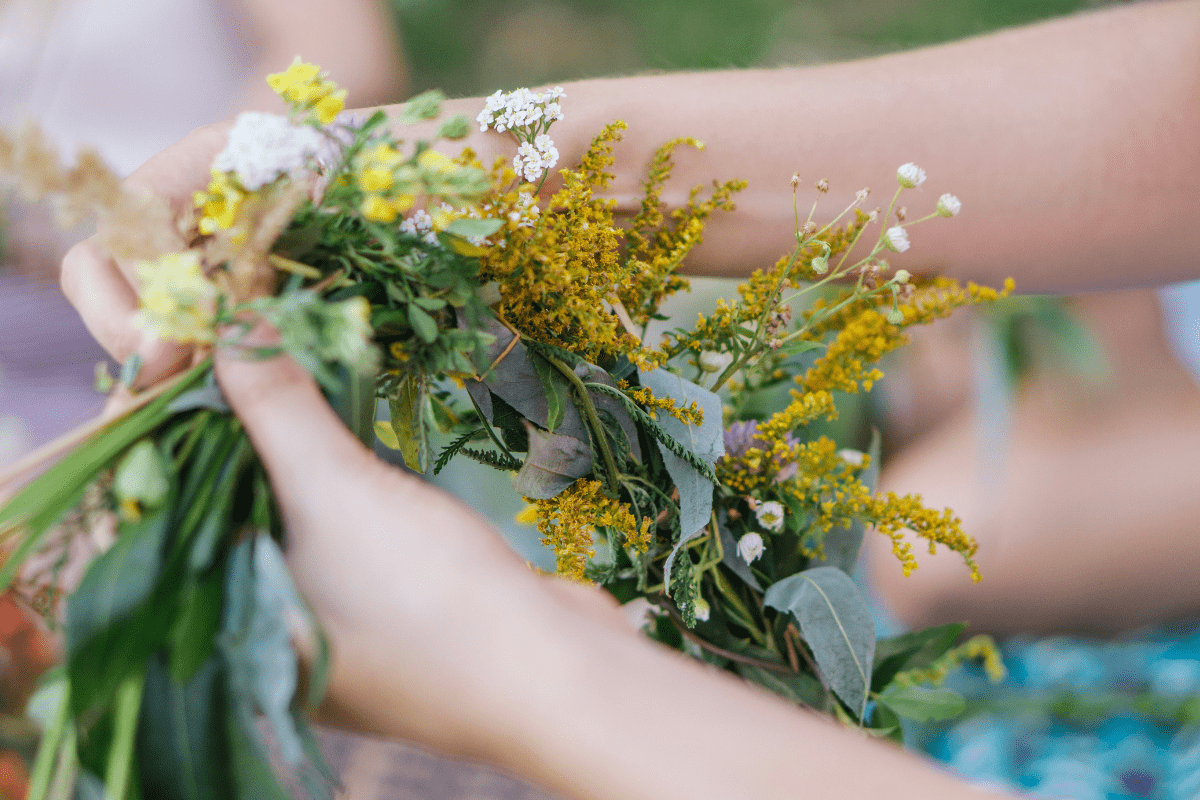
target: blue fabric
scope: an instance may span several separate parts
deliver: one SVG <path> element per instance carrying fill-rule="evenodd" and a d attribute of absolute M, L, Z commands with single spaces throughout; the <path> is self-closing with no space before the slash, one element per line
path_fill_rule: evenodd
<path fill-rule="evenodd" d="M 1000 684 L 991 684 L 980 671 L 967 668 L 949 682 L 968 699 L 968 712 L 945 726 L 917 726 L 908 732 L 909 742 L 971 780 L 1037 797 L 1071 798 L 1075 800 L 1197 800 L 1200 796 L 1200 623 L 1189 623 L 1113 643 L 1070 637 L 1012 640 L 1002 648 L 1010 676 Z"/>

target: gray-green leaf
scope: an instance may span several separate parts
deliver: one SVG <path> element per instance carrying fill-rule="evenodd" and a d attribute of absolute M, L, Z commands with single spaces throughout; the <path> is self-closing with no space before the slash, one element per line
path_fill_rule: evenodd
<path fill-rule="evenodd" d="M 528 456 L 514 479 L 514 489 L 523 496 L 532 499 L 548 499 L 555 496 L 576 480 L 592 470 L 592 456 L 590 447 L 578 439 L 544 431 L 526 422 L 529 443 Z"/>
<path fill-rule="evenodd" d="M 818 666 L 833 691 L 861 717 L 865 708 L 870 682 L 876 636 L 874 623 L 868 604 L 854 581 L 842 571 L 832 567 L 817 567 L 788 577 L 772 585 L 764 596 L 764 603 L 779 610 L 791 613 L 798 621 L 802 636 L 812 650 Z"/>
<path fill-rule="evenodd" d="M 158 506 L 166 497 L 169 491 L 169 484 L 164 463 L 154 443 L 148 438 L 135 444 L 121 461 L 117 468 L 113 486 L 113 491 L 119 499 L 133 501 L 152 508 Z"/>
<path fill-rule="evenodd" d="M 497 232 L 504 224 L 503 220 L 494 218 L 482 219 L 460 218 L 450 221 L 445 230 L 450 233 L 464 238 L 485 237 Z"/>
<path fill-rule="evenodd" d="M 638 372 L 640 383 L 658 398 L 673 398 L 680 409 L 696 402 L 703 412 L 704 418 L 700 426 L 689 425 L 665 413 L 660 415 L 659 423 L 668 434 L 704 461 L 713 463 L 724 454 L 722 403 L 717 395 L 664 369 Z M 659 448 L 667 470 L 679 491 L 680 521 L 680 536 L 666 562 L 664 580 L 669 586 L 672 565 L 680 549 L 707 525 L 711 517 L 713 485 L 711 481 L 659 442 Z"/>

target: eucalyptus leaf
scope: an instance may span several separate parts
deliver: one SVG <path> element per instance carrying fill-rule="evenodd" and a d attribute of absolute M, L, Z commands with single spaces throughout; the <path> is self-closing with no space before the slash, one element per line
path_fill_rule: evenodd
<path fill-rule="evenodd" d="M 236 703 L 231 703 L 226 713 L 225 722 L 230 744 L 231 761 L 230 765 L 237 800 L 293 800 L 290 794 L 281 784 L 270 765 L 265 747 L 261 740 L 253 719 L 241 713 Z"/>
<path fill-rule="evenodd" d="M 899 715 L 919 722 L 950 719 L 962 713 L 966 706 L 964 698 L 956 692 L 946 688 L 933 688 L 911 685 L 893 685 L 878 696 L 878 700 Z"/>
<path fill-rule="evenodd" d="M 231 409 L 215 380 L 181 394 L 169 404 L 168 411 L 173 414 L 199 409 L 208 409 L 223 413 L 230 413 Z"/>
<path fill-rule="evenodd" d="M 374 422 L 376 401 L 375 386 L 376 379 L 373 372 L 360 370 L 344 365 L 337 367 L 339 391 L 329 397 L 329 402 L 342 420 L 354 435 L 369 448 L 374 444 Z"/>
<path fill-rule="evenodd" d="M 703 412 L 704 418 L 700 426 L 689 425 L 665 413 L 660 415 L 660 425 L 674 439 L 699 458 L 711 464 L 724 455 L 722 403 L 717 395 L 666 370 L 658 369 L 651 371 L 639 371 L 639 382 L 657 397 L 674 399 L 678 408 L 686 407 L 695 401 Z M 708 524 L 712 514 L 714 485 L 710 480 L 659 442 L 659 449 L 668 472 L 679 491 L 680 535 L 666 561 L 664 571 L 664 582 L 669 585 L 673 564 L 681 548 Z"/>
<path fill-rule="evenodd" d="M 853 572 L 859 556 L 865 533 L 865 526 L 861 519 L 856 518 L 846 527 L 833 527 L 823 538 L 823 558 L 812 561 L 815 566 L 828 566 L 835 567 L 849 574 Z M 881 436 L 879 430 L 874 428 L 868 452 L 870 466 L 860 475 L 860 480 L 873 494 L 877 487 L 880 469 L 881 453 Z"/>
<path fill-rule="evenodd" d="M 788 577 L 772 585 L 763 597 L 764 604 L 793 615 L 799 623 L 801 634 L 811 649 L 818 666 L 833 691 L 862 718 L 870 685 L 876 637 L 874 622 L 869 606 L 856 584 L 842 571 L 833 567 L 817 567 Z"/>
<path fill-rule="evenodd" d="M 269 570 L 264 570 L 257 552 L 274 548 L 273 540 L 263 533 L 240 541 L 232 550 L 226 581 L 226 600 L 221 634 L 218 641 L 229 669 L 229 685 L 246 730 L 253 729 L 253 712 L 262 713 L 276 738 L 283 761 L 290 767 L 297 767 L 304 759 L 303 744 L 295 728 L 289 709 L 298 686 L 298 668 L 286 614 L 295 590 L 289 585 L 280 585 Z"/>
<path fill-rule="evenodd" d="M 639 462 L 643 458 L 636 424 L 623 403 L 610 395 L 594 390 L 589 390 L 589 397 L 597 410 L 611 415 L 624 433 L 629 446 L 629 451 Z M 574 368 L 575 374 L 585 383 L 599 383 L 617 390 L 617 385 L 610 374 L 596 365 L 584 362 Z"/>
<path fill-rule="evenodd" d="M 543 431 L 526 422 L 529 443 L 527 458 L 513 481 L 514 489 L 524 497 L 532 499 L 550 499 L 592 470 L 592 457 L 591 448 L 576 438 Z"/>
<path fill-rule="evenodd" d="M 549 401 L 541 379 L 531 359 L 529 351 L 520 340 L 514 343 L 515 334 L 495 319 L 489 316 L 483 322 L 484 331 L 494 336 L 495 340 L 484 348 L 487 363 L 480 367 L 484 385 L 527 419 L 545 429 L 549 429 L 550 413 Z M 574 438 L 590 446 L 590 438 L 581 416 L 573 403 L 568 403 L 563 409 L 563 421 L 555 430 L 558 434 Z"/>

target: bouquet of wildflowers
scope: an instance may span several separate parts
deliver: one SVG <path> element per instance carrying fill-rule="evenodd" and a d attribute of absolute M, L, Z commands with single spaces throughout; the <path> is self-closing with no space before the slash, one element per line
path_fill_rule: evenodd
<path fill-rule="evenodd" d="M 549 129 L 562 115 L 563 90 L 493 94 L 476 122 L 516 138 L 516 155 L 485 168 L 469 150 L 454 158 L 401 135 L 405 124 L 439 117 L 439 94 L 417 96 L 393 119 L 341 115 L 344 95 L 316 67 L 298 62 L 268 79 L 291 107 L 287 117 L 249 112 L 238 118 L 189 219 L 173 220 L 126 193 L 93 159 L 64 172 L 34 134 L 0 140 L 0 165 L 35 195 L 56 195 L 68 211 L 99 211 L 111 251 L 140 261 L 141 323 L 166 340 L 241 348 L 250 359 L 287 352 L 312 373 L 348 426 L 368 444 L 381 440 L 415 470 L 438 472 L 451 458 L 470 458 L 511 474 L 564 578 L 601 583 L 622 601 L 643 603 L 649 635 L 801 703 L 882 735 L 899 736 L 899 717 L 946 717 L 962 704 L 939 680 L 965 657 L 996 657 L 983 639 L 955 646 L 959 625 L 878 641 L 866 602 L 849 576 L 867 527 L 891 538 L 902 570 L 916 568 L 906 532 L 956 551 L 971 565 L 975 546 L 950 513 L 926 509 L 918 497 L 875 493 L 879 441 L 865 452 L 844 449 L 808 428 L 837 414 L 836 393 L 871 389 L 880 357 L 904 343 L 904 329 L 1004 293 L 890 270 L 882 255 L 910 247 L 899 194 L 925 180 L 918 166 L 906 164 L 887 212 L 863 212 L 864 189 L 833 222 L 820 227 L 796 211 L 795 248 L 738 287 L 738 298 L 652 345 L 644 339 L 664 300 L 689 286 L 678 270 L 712 214 L 732 212 L 737 179 L 694 189 L 684 207 L 669 211 L 660 198 L 676 148 L 701 146 L 691 138 L 667 142 L 650 165 L 641 208 L 627 228 L 618 226 L 604 190 L 622 122 L 606 127 L 551 197 L 538 194 L 558 158 Z M 66 796 L 75 783 L 114 797 L 279 797 L 289 773 L 313 795 L 330 797 L 334 782 L 314 742 L 306 713 L 321 699 L 328 656 L 323 646 L 302 689 L 292 641 L 298 619 L 319 644 L 321 629 L 292 583 L 280 554 L 285 532 L 263 468 L 203 362 L 138 396 L 123 415 L 95 426 L 73 452 L 23 489 L 0 512 L 8 552 L 0 578 L 63 625 L 67 659 L 54 680 L 58 701 L 34 769 L 31 797 Z M 266 318 L 281 334 L 274 348 L 243 343 L 250 319 Z M 78 582 L 64 568 L 81 540 L 100 546 Z M 457 117 L 440 123 L 438 139 L 462 138 L 470 123 Z M 788 402 L 765 411 L 755 398 L 791 386 Z M 958 199 L 945 194 L 927 218 L 958 214 Z M 435 454 L 429 434 L 437 428 L 453 440 Z M 387 403 L 389 420 L 376 422 L 376 401 Z M 130 384 L 139 366 L 129 362 L 121 379 Z"/>

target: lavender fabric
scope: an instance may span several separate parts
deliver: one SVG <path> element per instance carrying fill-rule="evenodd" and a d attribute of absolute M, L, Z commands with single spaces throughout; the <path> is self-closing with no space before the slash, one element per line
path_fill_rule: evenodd
<path fill-rule="evenodd" d="M 24 430 L 26 443 L 31 447 L 42 444 L 99 413 L 104 400 L 93 388 L 95 364 L 106 359 L 106 354 L 92 338 L 75 311 L 55 286 L 22 277 L 0 275 L 0 418 L 16 419 Z"/>

